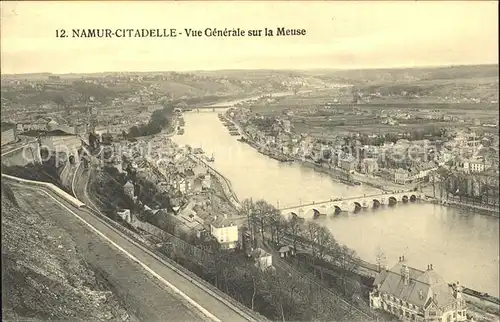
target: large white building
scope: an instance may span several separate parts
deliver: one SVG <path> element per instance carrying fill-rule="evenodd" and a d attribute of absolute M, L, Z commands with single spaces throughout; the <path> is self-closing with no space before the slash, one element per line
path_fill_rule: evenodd
<path fill-rule="evenodd" d="M 222 249 L 232 249 L 236 248 L 239 238 L 238 226 L 229 220 L 226 215 L 220 217 L 216 217 L 214 221 L 210 225 L 210 229 L 211 235 L 215 237 L 220 244 Z"/>
<path fill-rule="evenodd" d="M 384 310 L 397 316 L 404 321 L 426 321 L 444 322 L 467 321 L 466 304 L 461 292 L 461 288 L 458 283 L 450 287 L 433 269 L 431 264 L 426 271 L 423 271 L 409 267 L 404 261 L 403 256 L 396 265 L 389 270 L 383 269 L 375 279 L 373 291 L 369 293 L 370 303 L 370 307 Z"/>
<path fill-rule="evenodd" d="M 473 158 L 471 159 L 465 160 L 460 164 L 459 165 L 460 170 L 461 170 L 466 173 L 478 173 L 483 172 L 489 168 L 490 164 L 483 159 L 479 158 Z"/>

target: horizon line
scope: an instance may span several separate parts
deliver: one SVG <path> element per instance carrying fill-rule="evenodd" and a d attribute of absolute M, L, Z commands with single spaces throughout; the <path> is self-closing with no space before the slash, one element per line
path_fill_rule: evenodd
<path fill-rule="evenodd" d="M 180 73 L 218 72 L 239 71 L 273 71 L 277 72 L 282 71 L 350 71 L 377 70 L 393 70 L 416 69 L 434 69 L 460 67 L 470 67 L 479 66 L 483 67 L 490 66 L 499 66 L 499 63 L 482 63 L 478 64 L 456 64 L 434 65 L 406 66 L 382 67 L 352 68 L 314 67 L 308 68 L 281 68 L 277 69 L 269 68 L 237 68 L 233 69 L 229 68 L 221 69 L 207 69 L 185 70 L 168 70 L 146 71 L 113 71 L 91 72 L 69 72 L 65 73 L 43 72 L 8 73 L 0 73 L 0 76 L 10 76 L 29 75 L 46 74 L 63 76 L 64 75 L 73 75 L 92 74 L 94 75 L 110 73 L 136 74 L 153 73 L 171 73 L 175 72 Z"/>

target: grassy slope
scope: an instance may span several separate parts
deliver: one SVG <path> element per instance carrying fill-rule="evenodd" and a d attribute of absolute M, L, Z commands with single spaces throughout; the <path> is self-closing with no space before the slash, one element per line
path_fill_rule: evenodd
<path fill-rule="evenodd" d="M 116 300 L 113 294 L 104 288 L 97 279 L 92 270 L 82 259 L 78 253 L 73 240 L 69 237 L 68 233 L 45 218 L 40 217 L 36 212 L 24 210 L 17 206 L 14 199 L 8 197 L 10 190 L 2 185 L 2 208 L 1 212 L 3 229 L 2 238 L 2 320 L 43 320 L 52 319 L 79 320 L 83 319 L 87 320 L 130 319 L 125 311 Z"/>

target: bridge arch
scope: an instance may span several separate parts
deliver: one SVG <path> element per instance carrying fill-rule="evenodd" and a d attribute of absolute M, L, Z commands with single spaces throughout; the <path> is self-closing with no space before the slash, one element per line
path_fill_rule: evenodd
<path fill-rule="evenodd" d="M 352 212 L 356 213 L 360 211 L 361 209 L 362 211 L 362 205 L 358 202 L 356 201 L 352 204 L 354 204 L 354 211 Z"/>
<path fill-rule="evenodd" d="M 373 208 L 375 208 L 375 209 L 380 207 L 381 206 L 381 202 L 377 199 L 373 199 Z"/>
<path fill-rule="evenodd" d="M 304 218 L 310 219 L 315 217 L 317 213 L 319 213 L 320 212 L 316 209 L 312 208 L 309 209 L 304 212 Z"/>
<path fill-rule="evenodd" d="M 396 197 L 392 196 L 390 196 L 388 200 L 388 204 L 391 206 L 397 204 L 397 202 L 398 202 Z"/>
<path fill-rule="evenodd" d="M 410 197 L 410 202 L 416 202 L 417 198 L 415 194 L 412 194 Z"/>
<path fill-rule="evenodd" d="M 409 199 L 407 195 L 403 195 L 401 200 L 402 200 L 403 203 L 408 203 L 409 201 Z"/>
<path fill-rule="evenodd" d="M 317 208 L 317 209 L 321 215 L 327 215 L 329 214 L 329 210 L 326 205 L 322 205 L 321 207 Z"/>

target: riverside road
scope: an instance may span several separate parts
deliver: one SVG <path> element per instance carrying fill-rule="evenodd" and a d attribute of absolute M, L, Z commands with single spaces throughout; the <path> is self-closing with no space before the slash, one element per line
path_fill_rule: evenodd
<path fill-rule="evenodd" d="M 367 209 L 355 214 L 349 213 L 319 219 L 320 222 L 331 230 L 337 240 L 355 250 L 361 259 L 374 263 L 378 248 L 386 254 L 388 266 L 394 265 L 400 255 L 404 255 L 412 266 L 423 269 L 430 263 L 449 282 L 457 281 L 469 287 L 495 296 L 499 296 L 498 273 L 499 257 L 499 218 L 474 214 L 458 209 L 422 202 L 417 203 L 399 204 L 393 207 L 383 206 L 377 209 Z M 229 179 L 236 194 L 240 200 L 247 198 L 264 199 L 282 209 L 302 204 L 308 204 L 338 198 L 346 198 L 358 196 L 380 194 L 380 190 L 366 186 L 350 186 L 334 181 L 328 176 L 296 163 L 292 164 L 284 164 L 261 154 L 248 145 L 237 141 L 237 137 L 230 135 L 217 116 L 219 111 L 203 110 L 198 113 L 194 111 L 184 114 L 185 132 L 184 136 L 176 136 L 172 139 L 180 144 L 187 144 L 195 148 L 201 147 L 209 156 L 214 152 L 215 160 L 213 167 Z"/>

